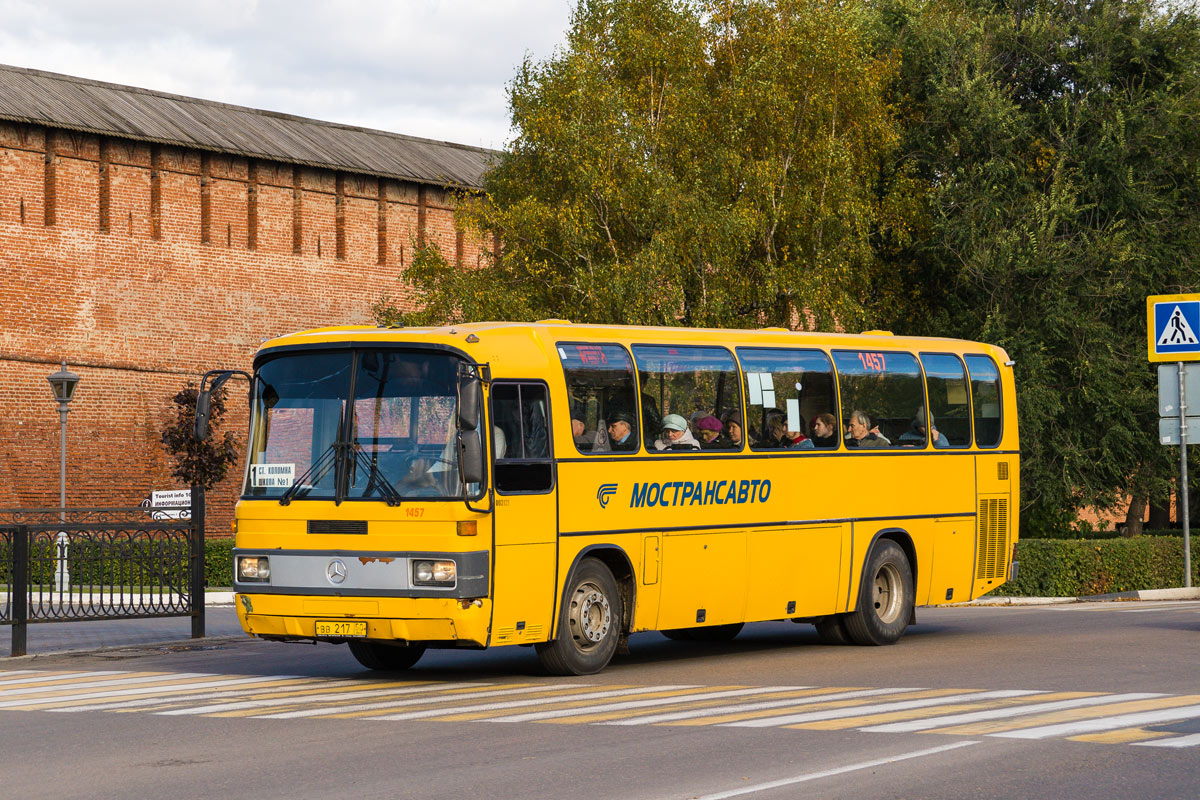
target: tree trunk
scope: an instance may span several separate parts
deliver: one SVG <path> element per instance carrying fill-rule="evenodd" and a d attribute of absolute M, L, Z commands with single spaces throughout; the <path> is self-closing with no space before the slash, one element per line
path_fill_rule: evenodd
<path fill-rule="evenodd" d="M 1171 513 L 1170 498 L 1153 500 L 1150 504 L 1149 516 L 1147 527 L 1153 530 L 1159 530 L 1171 528 L 1171 523 L 1170 519 Z"/>
<path fill-rule="evenodd" d="M 1139 536 L 1142 532 L 1143 524 L 1143 517 L 1145 513 L 1147 504 L 1147 498 L 1143 496 L 1135 496 L 1131 500 L 1126 517 L 1125 525 L 1123 529 L 1123 535 L 1127 537 Z"/>

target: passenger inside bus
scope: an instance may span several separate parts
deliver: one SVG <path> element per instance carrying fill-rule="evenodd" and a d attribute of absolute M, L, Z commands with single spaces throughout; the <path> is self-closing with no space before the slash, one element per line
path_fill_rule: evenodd
<path fill-rule="evenodd" d="M 699 434 L 699 439 L 702 449 L 731 449 L 735 446 L 723 429 L 722 422 L 714 416 L 710 415 L 699 418 L 696 424 Z"/>
<path fill-rule="evenodd" d="M 911 424 L 910 429 L 898 437 L 898 442 L 907 445 L 923 445 L 926 439 L 925 406 L 919 406 Z M 929 420 L 930 426 L 929 430 L 932 436 L 934 448 L 949 448 L 949 443 L 944 435 L 939 432 L 931 414 Z"/>
<path fill-rule="evenodd" d="M 739 449 L 743 446 L 743 427 L 741 414 L 737 412 L 728 412 L 723 416 L 724 432 L 730 442 L 732 447 Z"/>
<path fill-rule="evenodd" d="M 822 413 L 813 417 L 811 424 L 811 440 L 816 448 L 836 448 L 838 444 L 838 437 L 836 431 L 837 426 L 835 417 L 829 413 Z"/>
<path fill-rule="evenodd" d="M 631 451 L 637 449 L 637 439 L 632 434 L 633 415 L 623 411 L 618 411 L 610 414 L 608 426 L 608 435 L 611 448 L 615 451 Z"/>
<path fill-rule="evenodd" d="M 872 448 L 886 448 L 891 446 L 891 441 L 882 435 L 877 427 L 872 428 L 869 416 L 863 411 L 857 409 L 852 412 L 847 428 L 847 433 L 845 441 L 847 447 L 867 449 Z"/>
<path fill-rule="evenodd" d="M 667 414 L 662 421 L 662 434 L 654 443 L 655 449 L 659 451 L 676 450 L 700 450 L 700 444 L 688 429 L 687 422 L 682 416 L 675 414 Z"/>

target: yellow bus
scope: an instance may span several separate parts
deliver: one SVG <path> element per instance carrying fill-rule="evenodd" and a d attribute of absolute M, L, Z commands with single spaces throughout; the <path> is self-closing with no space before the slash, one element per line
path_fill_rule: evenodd
<path fill-rule="evenodd" d="M 729 640 L 748 622 L 788 619 L 813 624 L 825 642 L 881 645 L 895 643 L 915 618 L 914 606 L 968 601 L 1001 585 L 1015 570 L 1019 468 L 1013 363 L 999 347 L 959 340 L 894 336 L 886 331 L 846 334 L 578 325 L 548 319 L 534 324 L 482 323 L 439 328 L 333 327 L 295 333 L 266 342 L 254 358 L 248 464 L 235 516 L 234 578 L 239 619 L 246 632 L 267 640 L 343 642 L 367 668 L 396 671 L 414 665 L 426 649 L 533 645 L 546 669 L 553 674 L 589 674 L 603 669 L 634 632 L 658 630 L 675 639 Z"/>

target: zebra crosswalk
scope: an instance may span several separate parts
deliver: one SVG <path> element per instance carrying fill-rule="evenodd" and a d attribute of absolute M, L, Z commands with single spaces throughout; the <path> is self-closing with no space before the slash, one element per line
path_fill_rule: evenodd
<path fill-rule="evenodd" d="M 263 719 L 333 719 L 383 722 L 438 721 L 619 726 L 762 728 L 814 731 L 852 730 L 884 734 L 936 734 L 1030 740 L 1063 739 L 1080 742 L 1174 748 L 1200 747 L 1200 696 L 1159 693 L 905 687 L 696 685 L 692 684 L 640 685 L 538 680 L 507 682 L 320 678 L 297 675 L 225 675 L 192 672 L 86 671 L 25 670 L 0 671 L 0 709 L 59 713 L 102 712 Z"/>

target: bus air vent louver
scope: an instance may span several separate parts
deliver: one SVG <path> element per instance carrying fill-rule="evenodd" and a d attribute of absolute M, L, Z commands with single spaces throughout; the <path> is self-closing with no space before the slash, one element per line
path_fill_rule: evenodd
<path fill-rule="evenodd" d="M 979 498 L 976 578 L 988 580 L 1004 578 L 1007 564 L 1006 554 L 1008 527 L 1008 500 L 1004 498 Z"/>

